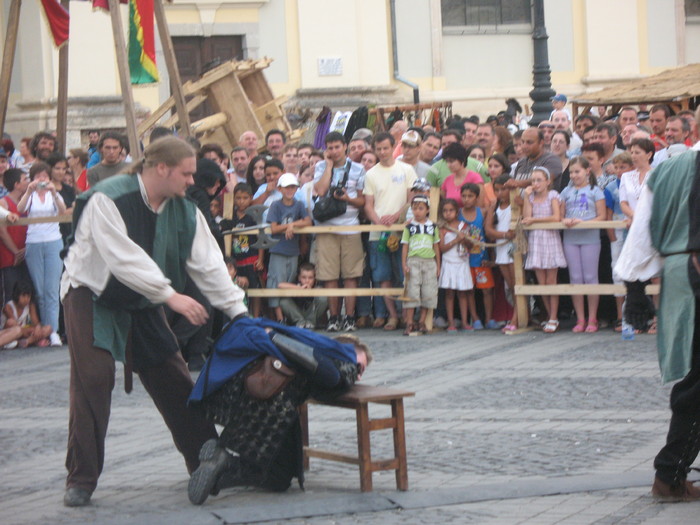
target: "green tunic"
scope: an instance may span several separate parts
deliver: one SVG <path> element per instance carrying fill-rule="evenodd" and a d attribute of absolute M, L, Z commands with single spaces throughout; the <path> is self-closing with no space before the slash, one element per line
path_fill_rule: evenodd
<path fill-rule="evenodd" d="M 694 180 L 697 151 L 690 151 L 666 161 L 654 169 L 646 182 L 653 194 L 652 214 L 650 224 L 651 236 L 654 247 L 665 258 L 661 284 L 661 296 L 658 317 L 658 333 L 657 342 L 659 362 L 663 381 L 668 382 L 684 378 L 691 368 L 695 313 L 695 299 L 688 277 L 688 259 L 687 248 L 689 232 L 689 220 L 688 197 Z"/>

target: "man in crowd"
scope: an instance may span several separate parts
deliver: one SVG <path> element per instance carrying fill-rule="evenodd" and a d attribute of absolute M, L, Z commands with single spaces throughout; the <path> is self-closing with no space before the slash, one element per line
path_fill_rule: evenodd
<path fill-rule="evenodd" d="M 649 123 L 652 130 L 651 139 L 654 143 L 657 151 L 668 146 L 664 139 L 667 120 L 670 116 L 670 110 L 668 106 L 663 104 L 652 105 L 649 115 Z"/>
<path fill-rule="evenodd" d="M 673 155 L 684 152 L 688 149 L 686 142 L 690 135 L 691 130 L 686 120 L 678 116 L 673 116 L 667 119 L 665 134 L 665 140 L 667 147 L 657 150 L 652 163 L 652 167 L 656 167 Z"/>
<path fill-rule="evenodd" d="M 462 130 L 461 135 L 462 137 L 461 142 L 464 147 L 468 149 L 471 146 L 476 142 L 476 135 L 478 126 L 478 122 L 470 118 L 462 120 Z M 441 146 L 444 150 L 445 145 Z"/>
<path fill-rule="evenodd" d="M 623 150 L 617 148 L 618 134 L 618 129 L 616 125 L 609 122 L 603 122 L 596 127 L 595 136 L 594 140 L 602 145 L 604 150 L 603 165 L 604 172 L 609 175 L 614 175 L 612 160 L 615 156 L 623 152 Z"/>
<path fill-rule="evenodd" d="M 45 162 L 51 154 L 59 151 L 59 149 L 56 138 L 52 134 L 45 132 L 39 132 L 34 136 L 30 145 L 30 149 L 33 156 L 36 160 L 44 161 Z"/>
<path fill-rule="evenodd" d="M 621 141 L 623 146 L 625 150 L 629 150 L 630 148 L 633 135 L 639 130 L 638 124 L 627 124 L 621 131 Z"/>
<path fill-rule="evenodd" d="M 544 143 L 544 135 L 540 129 L 530 128 L 523 131 L 521 146 L 523 157 L 517 164 L 514 171 L 514 178 L 507 182 L 506 186 L 510 188 L 525 188 L 530 185 L 531 174 L 534 167 L 544 167 L 549 171 L 551 185 L 555 188 L 559 188 L 559 181 L 562 171 L 562 165 L 559 157 L 545 150 Z"/>
<path fill-rule="evenodd" d="M 8 170 L 10 166 L 7 153 L 4 148 L 0 147 L 0 198 L 5 197 L 9 192 L 6 188 L 2 182 L 4 173 Z"/>
<path fill-rule="evenodd" d="M 551 120 L 555 127 L 555 131 L 565 131 L 569 134 L 571 138 L 568 152 L 570 156 L 574 156 L 578 154 L 583 143 L 582 139 L 575 133 L 572 136 L 571 121 L 567 112 L 562 110 L 554 110 L 552 113 Z"/>
<path fill-rule="evenodd" d="M 620 130 L 624 129 L 624 127 L 631 124 L 636 126 L 638 123 L 637 111 L 633 107 L 626 106 L 621 109 L 618 116 L 617 123 Z"/>
<path fill-rule="evenodd" d="M 346 145 L 344 136 L 337 132 L 330 132 L 325 138 L 324 160 L 318 162 L 315 167 L 314 188 L 319 198 L 328 197 L 347 202 L 346 212 L 339 216 L 318 224 L 319 226 L 348 225 L 359 225 L 359 209 L 365 205 L 365 198 L 363 194 L 365 173 L 363 167 L 346 156 Z M 338 288 L 339 279 L 343 279 L 343 287 L 347 289 L 357 288 L 359 280 L 363 273 L 364 255 L 360 232 L 341 232 L 337 233 L 316 233 L 317 278 L 327 288 Z M 345 319 L 340 317 L 341 305 L 338 297 L 328 297 L 330 319 L 327 328 L 328 332 L 345 331 L 354 331 L 356 327 L 355 305 L 357 297 L 349 294 L 345 299 Z"/>
<path fill-rule="evenodd" d="M 282 160 L 284 167 L 285 173 L 289 173 L 298 174 L 299 167 L 298 154 L 298 147 L 294 144 L 286 144 L 283 149 L 282 156 Z"/>
<path fill-rule="evenodd" d="M 258 154 L 258 150 L 259 142 L 257 135 L 252 131 L 246 131 L 241 134 L 238 141 L 238 145 L 245 148 L 249 158 L 251 159 Z"/>
<path fill-rule="evenodd" d="M 238 146 L 233 148 L 230 155 L 231 165 L 227 178 L 228 179 L 227 186 L 227 191 L 233 191 L 233 189 L 237 183 L 247 183 L 246 174 L 249 162 L 248 152 L 244 146 Z"/>
<path fill-rule="evenodd" d="M 125 363 L 126 389 L 131 389 L 131 368 L 136 371 L 171 431 L 176 447 L 183 454 L 189 473 L 199 466 L 199 452 L 204 442 L 216 436 L 215 427 L 186 405 L 193 383 L 175 338 L 167 325 L 161 305 L 165 304 L 195 325 L 203 325 L 207 319 L 206 309 L 195 300 L 181 293 L 189 277 L 213 305 L 232 318 L 245 314 L 244 295 L 229 278 L 220 250 L 210 233 L 204 217 L 193 202 L 185 198 L 187 187 L 192 185 L 196 164 L 195 152 L 187 143 L 175 137 L 165 137 L 149 145 L 144 152 L 144 159 L 135 168 L 136 174 L 111 178 L 101 185 L 99 191 L 85 192 L 79 197 L 84 203 L 74 217 L 75 241 L 69 246 L 61 288 L 71 363 L 68 448 L 66 463 L 68 472 L 64 504 L 73 507 L 88 505 L 104 464 L 105 443 L 117 360 Z"/>
<path fill-rule="evenodd" d="M 426 179 L 430 166 L 430 165 L 420 160 L 420 148 L 422 141 L 420 134 L 414 130 L 408 130 L 401 138 L 403 154 L 398 160 L 406 163 L 413 167 L 419 179 Z"/>
<path fill-rule="evenodd" d="M 436 158 L 441 146 L 441 134 L 434 132 L 427 132 L 424 137 L 420 149 L 420 160 L 430 165 L 432 165 Z"/>
<path fill-rule="evenodd" d="M 408 209 L 410 191 L 416 179 L 416 174 L 412 167 L 393 158 L 394 140 L 390 134 L 380 133 L 374 137 L 374 149 L 379 161 L 366 175 L 364 192 L 365 200 L 365 211 L 368 219 L 374 224 L 389 226 L 405 220 L 405 214 Z M 390 288 L 394 283 L 398 284 L 404 282 L 400 259 L 401 252 L 397 243 L 396 247 L 390 246 L 385 232 L 370 232 L 369 256 L 372 273 L 372 280 L 383 288 Z M 399 319 L 394 300 L 385 295 L 383 304 L 381 300 L 375 301 L 375 327 L 382 327 L 386 330 L 394 330 L 398 328 Z"/>
<path fill-rule="evenodd" d="M 476 142 L 484 149 L 485 159 L 485 163 L 488 164 L 488 160 L 493 153 L 493 145 L 495 136 L 493 127 L 490 123 L 479 124 L 476 133 Z"/>
<path fill-rule="evenodd" d="M 348 145 L 347 151 L 347 155 L 351 158 L 352 162 L 360 163 L 361 158 L 363 153 L 369 149 L 369 146 L 366 140 L 362 138 L 352 138 Z"/>
<path fill-rule="evenodd" d="M 543 120 L 538 125 L 538 129 L 542 132 L 543 136 L 543 142 L 545 150 L 549 151 L 551 146 L 551 141 L 553 134 L 555 130 L 555 126 L 551 120 Z"/>
<path fill-rule="evenodd" d="M 87 170 L 87 178 L 89 186 L 93 187 L 99 182 L 117 174 L 125 173 L 129 165 L 127 162 L 121 160 L 121 154 L 124 147 L 124 137 L 119 133 L 112 131 L 107 131 L 101 135 L 98 144 L 98 150 L 101 156 L 101 162 Z"/>
<path fill-rule="evenodd" d="M 286 138 L 283 132 L 277 129 L 273 129 L 268 131 L 265 138 L 265 142 L 267 153 L 275 159 L 282 160 L 282 155 L 284 147 L 286 143 Z"/>

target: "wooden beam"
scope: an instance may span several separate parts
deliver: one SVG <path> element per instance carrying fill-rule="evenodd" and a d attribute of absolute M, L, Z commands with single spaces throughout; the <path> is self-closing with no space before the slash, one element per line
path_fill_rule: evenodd
<path fill-rule="evenodd" d="M 288 289 L 272 288 L 266 289 L 248 289 L 247 293 L 249 297 L 341 297 L 354 296 L 358 297 L 367 296 L 399 296 L 403 294 L 403 288 L 318 288 L 309 289 L 293 288 Z"/>
<path fill-rule="evenodd" d="M 528 225 L 523 225 L 523 230 L 553 230 L 584 229 L 603 229 L 618 228 L 620 229 L 627 228 L 626 222 L 621 220 L 612 220 L 608 221 L 584 221 L 571 227 L 567 227 L 561 222 L 543 223 L 539 223 Z"/>
<path fill-rule="evenodd" d="M 186 103 L 176 58 L 166 18 L 162 0 L 153 0 L 155 19 L 157 25 L 162 46 L 163 46 L 164 56 L 169 75 L 172 94 L 179 119 L 180 129 L 179 135 L 184 138 L 191 135 L 189 114 L 186 107 Z"/>
<path fill-rule="evenodd" d="M 220 112 L 199 120 L 191 124 L 191 129 L 193 133 L 206 133 L 206 132 L 220 127 L 226 124 L 229 120 L 229 115 L 224 112 Z"/>
<path fill-rule="evenodd" d="M 203 103 L 207 100 L 207 95 L 196 95 L 186 103 L 186 111 L 190 112 L 197 107 Z M 160 125 L 167 127 L 172 127 L 178 122 L 178 118 L 177 114 L 173 114 Z"/>
<path fill-rule="evenodd" d="M 528 300 L 526 296 L 518 295 L 514 294 L 514 308 L 516 309 L 518 322 L 518 329 L 523 330 L 527 328 L 529 320 L 529 313 Z M 518 285 L 525 285 L 525 279 L 523 253 L 516 249 L 513 254 L 514 266 L 515 288 L 517 289 Z M 519 219 L 523 214 L 516 198 L 518 196 L 519 190 L 512 189 L 510 193 L 511 211 L 511 220 L 510 229 L 515 230 Z"/>
<path fill-rule="evenodd" d="M 119 0 L 108 0 L 110 16 L 111 20 L 118 68 L 120 79 L 120 83 L 125 110 L 126 126 L 126 130 L 130 148 L 130 154 L 134 161 L 139 160 L 142 155 L 137 133 L 135 114 L 135 107 L 130 79 L 130 74 L 127 55 Z"/>
<path fill-rule="evenodd" d="M 603 295 L 626 294 L 626 289 L 624 285 L 610 284 L 567 284 L 545 285 L 515 285 L 515 295 L 587 295 L 591 294 L 596 295 Z M 660 292 L 660 285 L 648 285 L 645 292 L 649 295 L 658 295 Z"/>
<path fill-rule="evenodd" d="M 0 69 L 0 136 L 4 133 L 6 117 L 8 107 L 10 86 L 16 49 L 19 23 L 19 19 L 21 8 L 21 0 L 11 0 L 4 46 L 2 62 Z"/>
<path fill-rule="evenodd" d="M 68 95 L 69 48 L 70 39 L 68 40 L 60 47 L 59 52 L 58 90 L 57 97 L 57 140 L 60 148 L 63 148 L 61 153 L 66 153 L 67 149 L 67 117 Z M 70 7 L 69 0 L 61 0 L 61 4 L 69 13 Z"/>

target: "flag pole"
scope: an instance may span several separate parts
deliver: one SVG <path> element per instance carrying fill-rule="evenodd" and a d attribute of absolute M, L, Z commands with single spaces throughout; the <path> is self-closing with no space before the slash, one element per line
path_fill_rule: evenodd
<path fill-rule="evenodd" d="M 117 62 L 119 72 L 121 89 L 125 109 L 126 125 L 126 129 L 129 142 L 131 158 L 135 161 L 139 160 L 141 156 L 141 151 L 136 129 L 135 112 L 135 107 L 130 79 L 130 73 L 128 63 L 123 27 L 121 17 L 119 0 L 109 0 L 109 9 L 112 25 Z"/>
<path fill-rule="evenodd" d="M 6 117 L 8 106 L 10 85 L 15 55 L 21 6 L 21 0 L 12 0 L 10 6 L 2 63 L 0 67 L 0 137 L 4 133 Z"/>
<path fill-rule="evenodd" d="M 58 80 L 57 111 L 57 138 L 59 147 L 63 148 L 64 155 L 67 150 L 67 113 L 68 91 L 69 50 L 69 40 L 66 40 L 60 48 L 59 53 Z M 69 12 L 70 8 L 69 0 L 61 0 L 61 6 Z"/>
<path fill-rule="evenodd" d="M 187 137 L 191 136 L 190 120 L 186 105 L 176 58 L 164 11 L 163 0 L 154 0 L 154 10 L 155 18 L 164 52 L 164 56 L 169 76 L 172 94 L 174 99 L 180 127 L 180 136 Z"/>

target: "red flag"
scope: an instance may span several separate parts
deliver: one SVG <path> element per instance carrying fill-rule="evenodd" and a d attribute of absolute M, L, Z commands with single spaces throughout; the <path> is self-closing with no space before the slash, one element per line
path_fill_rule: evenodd
<path fill-rule="evenodd" d="M 93 8 L 94 9 L 102 9 L 106 11 L 109 11 L 109 4 L 108 0 L 92 0 Z M 124 4 L 128 4 L 128 0 L 120 0 L 120 3 Z"/>
<path fill-rule="evenodd" d="M 61 6 L 58 0 L 40 0 L 43 7 L 55 45 L 59 47 L 68 40 L 69 34 L 69 25 L 70 20 L 68 11 Z"/>

